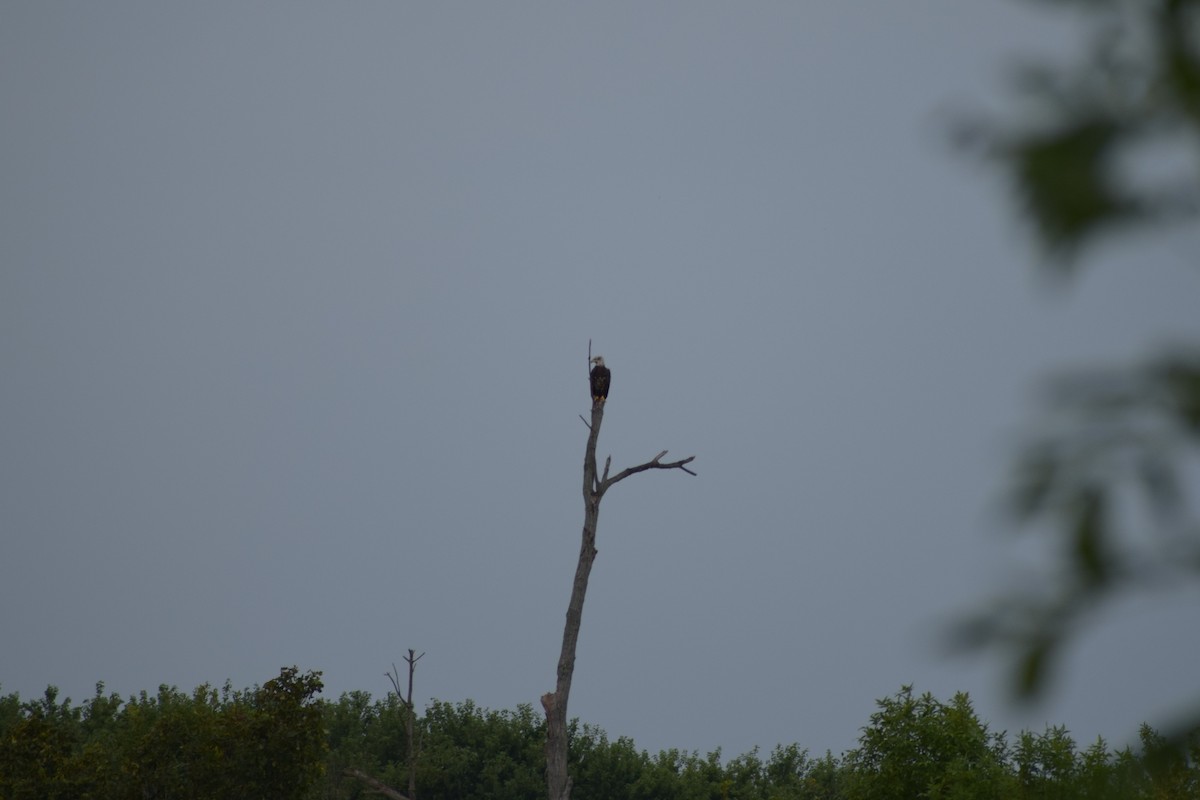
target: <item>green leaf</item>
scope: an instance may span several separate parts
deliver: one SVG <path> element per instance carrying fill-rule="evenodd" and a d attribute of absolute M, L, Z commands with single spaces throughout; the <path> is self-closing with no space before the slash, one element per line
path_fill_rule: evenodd
<path fill-rule="evenodd" d="M 1027 699 L 1033 697 L 1041 690 L 1043 681 L 1047 673 L 1053 649 L 1053 643 L 1047 638 L 1038 638 L 1029 642 L 1020 657 L 1015 671 L 1016 683 L 1015 689 L 1018 697 Z"/>
<path fill-rule="evenodd" d="M 1106 582 L 1110 576 L 1110 564 L 1106 546 L 1107 517 L 1104 491 L 1096 486 L 1082 489 L 1072 508 L 1073 552 L 1076 568 L 1088 587 L 1097 588 Z"/>
<path fill-rule="evenodd" d="M 1193 353 L 1175 356 L 1165 361 L 1158 369 L 1158 378 L 1170 398 L 1171 409 L 1187 432 L 1194 436 L 1200 436 L 1200 355 Z"/>
<path fill-rule="evenodd" d="M 1119 128 L 1113 121 L 1096 116 L 1049 132 L 1031 134 L 1012 144 L 1011 155 L 1018 192 L 1039 237 L 1048 250 L 1057 255 L 1070 255 L 1084 239 L 1100 227 L 1130 213 L 1129 202 L 1118 196 L 1109 178 L 1107 162 L 1119 137 Z"/>
<path fill-rule="evenodd" d="M 1056 447 L 1047 442 L 1037 442 L 1027 447 L 1019 459 L 1009 493 L 1008 507 L 1019 521 L 1026 521 L 1046 510 L 1049 501 L 1057 487 L 1060 468 L 1059 458 Z"/>

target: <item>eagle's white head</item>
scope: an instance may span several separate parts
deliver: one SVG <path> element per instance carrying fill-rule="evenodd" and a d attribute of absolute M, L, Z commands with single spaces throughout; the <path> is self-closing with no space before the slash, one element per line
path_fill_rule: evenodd
<path fill-rule="evenodd" d="M 601 356 L 596 356 L 591 359 L 591 362 L 597 366 L 601 367 L 605 366 L 604 358 Z"/>

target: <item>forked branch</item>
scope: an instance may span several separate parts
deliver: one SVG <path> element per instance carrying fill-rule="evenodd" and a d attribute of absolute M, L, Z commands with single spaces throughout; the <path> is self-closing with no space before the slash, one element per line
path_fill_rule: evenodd
<path fill-rule="evenodd" d="M 625 469 L 610 478 L 608 475 L 611 456 L 606 461 L 603 477 L 598 484 L 596 492 L 598 496 L 602 496 L 612 485 L 634 474 L 652 469 L 680 469 L 695 477 L 695 472 L 687 468 L 687 464 L 694 460 L 695 456 L 691 456 L 675 462 L 663 463 L 661 461 L 668 451 L 664 450 L 649 461 L 639 465 Z"/>
<path fill-rule="evenodd" d="M 652 469 L 679 469 L 691 475 L 697 474 L 685 466 L 694 460 L 694 456 L 674 462 L 664 463 L 665 449 L 648 462 L 625 469 L 610 478 L 611 456 L 606 459 L 602 473 L 597 469 L 596 447 L 605 408 L 606 395 L 592 391 L 593 400 L 590 425 L 584 420 L 590 430 L 584 456 L 582 491 L 585 508 L 580 554 L 567 611 L 555 690 L 540 697 L 547 721 L 545 751 L 548 800 L 570 800 L 572 782 L 568 770 L 568 741 L 567 708 L 574 670 L 575 658 L 585 596 L 591 570 L 597 551 L 595 546 L 600 500 L 611 486 L 634 474 Z M 589 339 L 588 357 L 591 365 L 591 343 Z"/>

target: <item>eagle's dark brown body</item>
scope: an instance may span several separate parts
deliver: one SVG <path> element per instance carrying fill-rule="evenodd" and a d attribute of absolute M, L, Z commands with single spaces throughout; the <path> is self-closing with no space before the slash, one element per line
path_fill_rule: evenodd
<path fill-rule="evenodd" d="M 603 358 L 597 357 L 593 359 L 594 365 L 590 373 L 590 388 L 594 406 L 605 402 L 611 386 L 611 372 L 604 364 Z"/>

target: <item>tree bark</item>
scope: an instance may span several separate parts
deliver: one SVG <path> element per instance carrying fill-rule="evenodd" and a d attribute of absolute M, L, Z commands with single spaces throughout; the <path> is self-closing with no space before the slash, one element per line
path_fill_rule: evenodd
<path fill-rule="evenodd" d="M 667 451 L 662 451 L 651 461 L 625 470 L 610 478 L 608 474 L 611 458 L 607 460 L 602 477 L 597 475 L 596 446 L 606 404 L 602 401 L 593 403 L 590 428 L 585 454 L 582 486 L 585 511 L 580 554 L 567 611 L 561 652 L 558 663 L 556 690 L 540 697 L 547 721 L 547 735 L 545 747 L 548 800 L 570 800 L 572 783 L 568 770 L 568 749 L 567 712 L 585 596 L 592 566 L 597 552 L 595 543 L 600 501 L 609 487 L 632 474 L 650 469 L 677 469 L 696 475 L 685 466 L 693 460 L 694 456 L 668 464 L 659 463 Z"/>
<path fill-rule="evenodd" d="M 415 709 L 413 699 L 415 664 L 425 653 L 417 656 L 414 649 L 409 649 L 408 654 L 404 659 L 408 665 L 408 673 L 407 696 L 402 694 L 399 673 L 393 661 L 392 671 L 386 674 L 392 684 L 396 694 L 401 703 L 405 708 L 405 726 L 408 780 L 408 793 L 407 800 L 416 800 L 415 773 L 418 751 L 414 738 L 415 718 Z"/>
<path fill-rule="evenodd" d="M 592 410 L 592 419 L 585 455 L 583 482 L 585 513 L 580 553 L 567 612 L 560 657 L 558 662 L 555 692 L 544 694 L 541 700 L 547 719 L 547 737 L 545 746 L 547 787 L 550 800 L 569 800 L 571 788 L 567 762 L 567 709 L 584 601 L 591 570 L 597 552 L 595 542 L 600 498 L 597 490 L 595 449 L 603 417 L 604 403 L 595 403 Z"/>
<path fill-rule="evenodd" d="M 408 800 L 416 800 L 415 774 L 417 754 L 414 738 L 415 718 L 415 709 L 413 699 L 413 690 L 415 667 L 415 662 L 423 656 L 424 652 L 419 656 L 415 656 L 414 649 L 409 649 L 405 659 L 408 665 L 408 689 L 405 703 L 407 712 L 405 722 L 407 749 L 408 787 Z"/>

